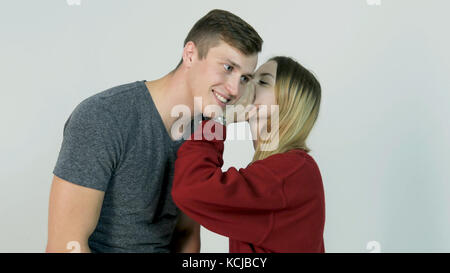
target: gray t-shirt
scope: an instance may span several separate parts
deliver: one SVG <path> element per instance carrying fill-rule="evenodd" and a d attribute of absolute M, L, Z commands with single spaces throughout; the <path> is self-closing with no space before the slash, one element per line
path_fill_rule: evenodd
<path fill-rule="evenodd" d="M 179 210 L 172 201 L 171 190 L 176 152 L 184 140 L 172 141 L 143 80 L 111 88 L 86 99 L 77 106 L 65 124 L 63 141 L 57 162 L 53 172 L 56 176 L 75 184 L 105 192 L 104 199 L 98 223 L 88 242 L 92 252 L 169 252 L 169 247 Z"/>

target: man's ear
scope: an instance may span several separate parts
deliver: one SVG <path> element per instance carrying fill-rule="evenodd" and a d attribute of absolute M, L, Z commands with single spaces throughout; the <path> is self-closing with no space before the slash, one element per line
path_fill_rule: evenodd
<path fill-rule="evenodd" d="M 193 62 L 197 56 L 197 49 L 195 44 L 191 41 L 187 42 L 183 50 L 183 56 L 182 54 L 183 62 L 189 69 L 191 67 Z"/>

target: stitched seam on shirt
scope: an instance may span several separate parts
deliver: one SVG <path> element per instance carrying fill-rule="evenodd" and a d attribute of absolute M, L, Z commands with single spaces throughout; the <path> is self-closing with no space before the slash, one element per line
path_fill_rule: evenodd
<path fill-rule="evenodd" d="M 283 205 L 283 209 L 287 207 L 287 199 L 285 195 L 284 188 L 285 183 L 285 179 L 280 179 L 268 168 L 267 167 L 267 171 L 271 173 L 272 176 L 276 179 L 278 183 L 281 183 L 281 188 L 280 192 L 282 197 Z M 269 223 L 269 227 L 265 234 L 264 235 L 257 244 L 260 245 L 265 241 L 271 232 L 273 228 L 274 225 L 275 211 L 271 211 Z"/>
<path fill-rule="evenodd" d="M 307 160 L 305 157 L 305 161 L 299 166 L 295 168 L 290 172 L 289 173 L 289 174 L 285 176 L 285 179 L 291 176 L 302 168 L 306 165 L 306 160 Z"/>
<path fill-rule="evenodd" d="M 269 229 L 268 229 L 264 235 L 260 240 L 260 241 L 257 242 L 257 245 L 260 245 L 265 241 L 272 230 L 274 225 L 274 216 L 275 212 L 272 211 L 270 215 Z"/>
<path fill-rule="evenodd" d="M 267 169 L 278 182 L 282 184 L 281 187 L 281 194 L 283 202 L 283 209 L 287 207 L 287 199 L 285 193 L 285 191 L 286 179 L 302 168 L 307 163 L 305 162 L 296 168 L 292 171 L 286 176 L 282 179 L 279 179 L 268 167 Z M 270 215 L 270 217 L 269 228 L 261 239 L 257 244 L 260 245 L 266 240 L 272 230 L 274 226 L 275 217 L 275 213 L 273 210 Z"/>
<path fill-rule="evenodd" d="M 281 194 L 283 202 L 283 208 L 286 208 L 287 206 L 287 201 L 284 190 L 285 180 L 286 179 L 281 179 L 276 176 L 269 168 L 265 167 L 266 168 L 268 172 L 270 172 L 273 177 L 277 180 L 277 182 L 281 184 Z"/>
<path fill-rule="evenodd" d="M 272 231 L 275 224 L 274 225 L 275 219 L 275 211 L 272 211 L 270 215 L 269 229 L 266 232 L 262 238 L 258 243 L 258 245 L 261 245 L 267 238 Z M 281 187 L 281 192 L 283 203 L 283 209 L 287 207 L 287 198 L 286 198 L 284 189 L 285 187 L 285 179 L 282 179 L 281 183 L 282 183 Z"/>

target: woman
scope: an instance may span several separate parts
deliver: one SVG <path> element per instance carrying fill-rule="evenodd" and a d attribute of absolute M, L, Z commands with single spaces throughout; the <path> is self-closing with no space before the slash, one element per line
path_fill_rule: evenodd
<path fill-rule="evenodd" d="M 324 252 L 323 234 L 325 218 L 324 194 L 320 171 L 314 160 L 308 153 L 310 151 L 305 142 L 318 116 L 321 97 L 321 86 L 312 73 L 290 58 L 286 57 L 274 57 L 260 67 L 255 73 L 254 80 L 255 95 L 254 104 L 260 109 L 247 117 L 254 137 L 255 153 L 253 160 L 246 168 L 237 169 L 233 167 L 224 172 L 221 170 L 224 139 L 214 138 L 199 129 L 203 139 L 185 141 L 178 151 L 172 193 L 175 204 L 188 216 L 211 231 L 229 237 L 229 249 L 230 253 L 243 252 Z M 278 106 L 279 112 L 269 111 L 266 118 L 262 114 L 263 107 Z M 225 125 L 214 122 L 214 128 L 226 131 Z M 257 123 L 256 113 L 260 119 Z M 266 122 L 268 126 L 260 126 Z"/>

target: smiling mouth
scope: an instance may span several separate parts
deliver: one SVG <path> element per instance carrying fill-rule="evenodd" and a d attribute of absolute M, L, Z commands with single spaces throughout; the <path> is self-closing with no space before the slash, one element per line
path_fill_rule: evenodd
<path fill-rule="evenodd" d="M 219 94 L 213 89 L 212 91 L 215 96 L 218 100 L 224 104 L 226 104 L 231 100 L 224 97 Z"/>

